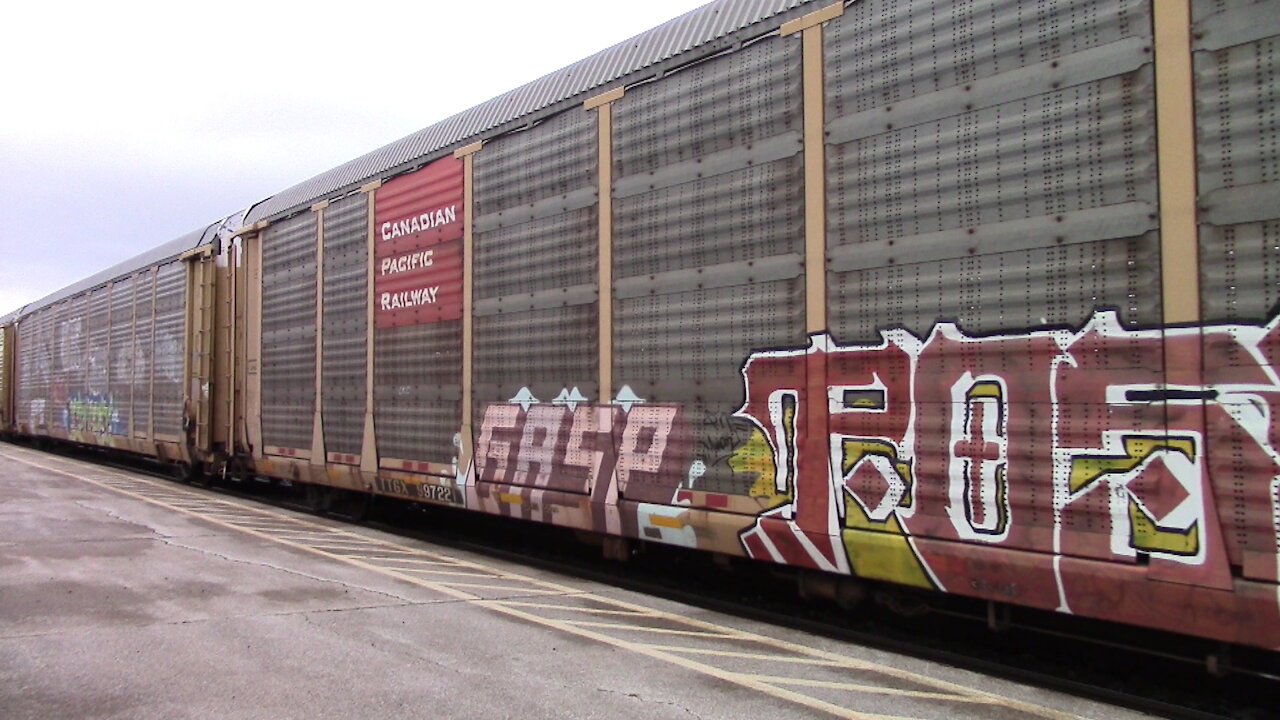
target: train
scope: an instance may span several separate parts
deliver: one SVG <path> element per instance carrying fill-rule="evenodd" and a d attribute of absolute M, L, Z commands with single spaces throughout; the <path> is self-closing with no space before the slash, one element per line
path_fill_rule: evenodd
<path fill-rule="evenodd" d="M 324 173 L 0 318 L 0 426 L 10 437 L 69 442 L 154 458 L 188 473 L 281 479 L 308 487 L 317 502 L 385 496 L 552 524 L 598 539 L 612 555 L 649 542 L 771 563 L 836 596 L 868 585 L 906 588 L 1109 621 L 1272 651 L 1280 646 L 1280 13 L 1270 0 L 720 0 Z"/>

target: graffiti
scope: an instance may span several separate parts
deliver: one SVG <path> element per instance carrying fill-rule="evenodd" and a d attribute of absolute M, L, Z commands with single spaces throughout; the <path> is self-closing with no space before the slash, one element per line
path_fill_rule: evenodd
<path fill-rule="evenodd" d="M 101 434 L 105 433 L 124 434 L 125 430 L 111 395 L 93 394 L 73 394 L 67 403 L 67 428 L 72 431 L 81 431 Z"/>
<path fill-rule="evenodd" d="M 476 446 L 475 479 L 481 482 L 551 489 L 585 495 L 614 476 L 624 495 L 649 502 L 670 503 L 673 491 L 689 465 L 690 435 L 683 423 L 680 407 L 654 404 L 633 405 L 628 413 L 616 405 L 538 403 L 525 391 L 511 402 L 490 404 L 485 410 Z"/>
<path fill-rule="evenodd" d="M 682 404 L 648 402 L 627 388 L 610 404 L 593 404 L 569 387 L 547 403 L 523 387 L 509 401 L 485 407 L 472 463 L 464 473 L 470 507 L 507 515 L 908 585 L 1158 626 L 1167 618 L 1195 616 L 1199 634 L 1215 636 L 1214 618 L 1234 614 L 1237 627 L 1280 627 L 1280 423 L 1280 319 L 1264 326 L 1240 325 L 1128 330 L 1112 312 L 1098 312 L 1083 327 L 975 337 L 947 322 L 921 338 L 903 329 L 882 330 L 878 342 L 843 346 L 824 334 L 814 335 L 808 347 L 755 352 L 741 366 L 743 401 L 730 416 L 711 421 Z M 734 481 L 706 481 L 726 469 Z"/>
<path fill-rule="evenodd" d="M 1235 483 L 1237 507 L 1271 507 L 1277 500 L 1267 489 L 1280 474 L 1280 459 L 1270 418 L 1280 413 L 1280 380 L 1273 361 L 1280 352 L 1280 333 L 1275 322 L 1265 327 L 1233 325 L 1157 330 L 1125 330 L 1112 312 L 1099 312 L 1080 331 L 1052 330 L 973 338 L 953 324 L 940 324 L 923 340 L 903 330 L 883 331 L 877 344 L 840 346 L 827 335 L 815 335 L 808 348 L 755 353 L 742 368 L 745 400 L 735 415 L 752 423 L 755 432 L 729 460 L 734 470 L 758 475 L 751 492 L 778 500 L 739 535 L 750 557 L 940 589 L 968 587 L 1016 588 L 1021 601 L 1069 611 L 1084 593 L 1062 570 L 1057 558 L 1071 557 L 1141 565 L 1152 579 L 1230 589 L 1230 562 L 1243 563 L 1245 575 L 1275 581 L 1280 519 L 1229 545 L 1212 482 L 1262 475 L 1268 482 Z M 947 540 L 1020 551 L 1018 567 L 1009 562 L 976 579 L 966 561 L 957 561 Z M 1201 346 L 1237 360 L 1204 364 L 1203 374 L 1179 372 L 1178 360 L 1198 369 Z M 1210 458 L 1205 441 L 1220 438 L 1233 450 Z M 825 386 L 827 398 L 812 396 Z"/>

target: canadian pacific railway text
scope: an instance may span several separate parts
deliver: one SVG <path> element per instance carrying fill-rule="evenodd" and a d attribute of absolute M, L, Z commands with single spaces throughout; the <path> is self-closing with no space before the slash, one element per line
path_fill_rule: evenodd
<path fill-rule="evenodd" d="M 382 259 L 380 263 L 380 275 L 398 274 L 432 266 L 434 261 L 434 250 L 428 249 Z"/>
<path fill-rule="evenodd" d="M 393 222 L 384 222 L 380 229 L 382 241 L 390 241 L 405 236 L 453 223 L 457 221 L 457 205 L 451 205 L 446 207 L 423 213 Z"/>
<path fill-rule="evenodd" d="M 436 303 L 439 290 L 439 286 L 431 286 L 407 291 L 382 293 L 380 297 L 380 309 L 385 310 L 394 310 L 432 304 Z"/>

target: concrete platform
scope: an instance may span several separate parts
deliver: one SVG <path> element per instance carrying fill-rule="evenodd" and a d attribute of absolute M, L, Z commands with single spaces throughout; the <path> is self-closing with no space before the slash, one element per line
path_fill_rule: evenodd
<path fill-rule="evenodd" d="M 940 666 L 780 629 L 611 588 L 128 473 L 0 444 L 0 717 L 5 718 L 506 718 L 790 718 L 833 717 L 1006 718 L 1139 717 L 1133 713 Z"/>

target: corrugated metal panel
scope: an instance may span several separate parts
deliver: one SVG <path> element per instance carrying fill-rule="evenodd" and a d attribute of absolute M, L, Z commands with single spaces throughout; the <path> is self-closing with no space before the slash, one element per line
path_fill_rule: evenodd
<path fill-rule="evenodd" d="M 375 196 L 375 223 L 379 237 L 376 248 L 375 309 L 375 421 L 380 458 L 450 464 L 457 454 L 455 439 L 461 426 L 462 322 L 463 162 L 451 157 L 440 159 L 414 173 L 394 179 L 378 189 Z"/>
<path fill-rule="evenodd" d="M 587 399 L 598 400 L 598 326 L 597 253 L 587 250 L 597 245 L 597 119 L 595 113 L 579 111 L 561 114 L 530 130 L 500 138 L 474 156 L 477 217 L 475 239 L 475 273 L 474 416 L 478 427 L 487 403 L 510 401 L 523 387 L 545 403 L 574 387 Z"/>
<path fill-rule="evenodd" d="M 938 319 L 956 319 L 968 332 L 1081 323 L 1100 307 L 1116 307 L 1127 324 L 1160 322 L 1153 89 L 1149 5 L 1145 0 L 980 0 L 959 4 L 867 0 L 852 5 L 826 32 L 828 119 L 829 310 L 832 330 L 841 342 L 877 341 L 879 328 L 901 324 L 923 336 Z"/>
<path fill-rule="evenodd" d="M 357 193 L 328 205 L 324 214 L 323 393 L 323 421 L 326 451 L 356 455 L 361 453 L 366 399 L 366 377 L 368 286 L 367 193 Z"/>
<path fill-rule="evenodd" d="M 374 200 L 377 239 L 375 254 L 375 327 L 379 329 L 422 323 L 460 320 L 462 316 L 463 170 L 463 161 L 450 157 L 440 159 L 415 172 L 392 179 L 377 189 Z"/>
<path fill-rule="evenodd" d="M 10 354 L 14 348 L 9 339 L 9 331 L 7 325 L 0 320 L 0 430 L 8 430 L 12 421 L 8 414 L 8 409 L 7 405 L 11 389 L 10 382 Z"/>
<path fill-rule="evenodd" d="M 54 403 L 56 413 L 53 426 L 62 430 L 75 430 L 69 410 L 71 401 L 79 397 L 83 391 L 86 363 L 87 333 L 85 312 L 86 296 L 82 295 L 69 298 L 57 304 L 57 322 L 55 329 L 56 378 L 51 399 Z"/>
<path fill-rule="evenodd" d="M 884 266 L 831 274 L 829 322 L 841 342 L 873 342 L 879 338 L 879 329 L 901 326 L 923 335 L 938 321 L 951 318 L 972 335 L 1026 327 L 1078 325 L 1094 306 L 1115 306 L 1126 319 L 1160 317 L 1160 297 L 1158 291 L 1159 244 L 1154 234 L 1141 237 L 927 262 Z M 1106 267 L 1133 267 L 1133 272 L 1105 272 Z"/>
<path fill-rule="evenodd" d="M 312 444 L 312 422 L 315 401 L 317 232 L 315 214 L 307 212 L 271 225 L 267 229 L 262 243 L 263 253 L 262 423 L 264 445 L 309 450 Z"/>
<path fill-rule="evenodd" d="M 135 282 L 130 277 L 111 284 L 111 321 L 109 333 L 110 355 L 107 391 L 113 405 L 115 418 L 111 432 L 124 435 L 128 433 L 131 411 L 132 376 L 134 371 L 135 337 L 133 291 Z"/>
<path fill-rule="evenodd" d="M 680 406 L 692 433 L 693 469 L 689 478 L 671 478 L 697 490 L 748 495 L 756 476 L 731 470 L 730 455 L 745 443 L 751 428 L 730 418 L 742 402 L 741 365 L 751 352 L 763 348 L 805 345 L 802 169 L 799 138 L 802 114 L 800 43 L 794 38 L 774 38 L 699 65 L 657 83 L 635 87 L 615 104 L 614 358 L 612 398 L 625 384 L 646 402 Z"/>
<path fill-rule="evenodd" d="M 377 330 L 375 334 L 375 419 L 379 457 L 450 464 L 456 456 L 455 437 L 461 426 L 461 363 L 462 321 L 447 321 Z"/>
<path fill-rule="evenodd" d="M 86 298 L 87 341 L 85 377 L 85 391 L 94 395 L 104 395 L 108 392 L 107 387 L 109 364 L 108 338 L 110 315 L 110 292 L 106 285 L 90 292 Z"/>
<path fill-rule="evenodd" d="M 152 362 L 155 345 L 154 320 L 153 316 L 155 271 L 140 272 L 134 276 L 134 310 L 137 321 L 135 336 L 134 366 L 132 376 L 131 411 L 134 437 L 149 435 L 152 420 L 151 405 L 152 399 L 151 390 Z"/>
<path fill-rule="evenodd" d="M 1247 2 L 1243 0 L 1196 0 L 1192 3 L 1198 170 L 1202 313 L 1206 321 L 1267 322 L 1274 317 L 1280 297 L 1280 17 L 1276 2 Z M 1276 541 L 1272 493 L 1266 490 L 1266 479 L 1273 475 L 1270 460 L 1255 451 L 1242 419 L 1266 408 L 1265 392 L 1256 397 L 1229 393 L 1218 398 L 1205 414 L 1210 450 L 1210 471 L 1225 537 L 1245 578 L 1274 581 Z M 1206 334 L 1204 352 L 1207 379 L 1245 375 L 1247 370 L 1230 369 L 1266 363 L 1240 346 Z"/>
<path fill-rule="evenodd" d="M 27 425 L 33 430 L 45 427 L 49 424 L 48 398 L 51 384 L 51 374 L 53 358 L 50 328 L 52 310 L 27 316 L 18 324 L 17 331 L 18 354 L 17 361 L 18 372 L 15 393 L 15 414 L 17 422 Z"/>
<path fill-rule="evenodd" d="M 597 114 L 580 110 L 560 114 L 526 131 L 504 136 L 488 144 L 475 157 L 475 215 L 478 220 L 493 215 L 492 225 L 502 226 L 504 211 L 573 193 L 596 184 L 597 162 L 596 130 Z"/>
<path fill-rule="evenodd" d="M 160 266 L 157 274 L 155 300 L 155 330 L 152 359 L 153 373 L 153 399 L 155 431 L 158 435 L 174 436 L 183 435 L 183 381 L 186 329 L 186 304 L 187 266 L 185 262 L 175 261 Z"/>
<path fill-rule="evenodd" d="M 1206 320 L 1266 319 L 1280 298 L 1280 119 L 1280 16 L 1272 3 L 1214 0 L 1197 0 L 1194 5 L 1196 49 L 1194 56 L 1201 215 L 1202 301 Z"/>
<path fill-rule="evenodd" d="M 372 152 L 275 195 L 252 209 L 245 221 L 250 223 L 280 215 L 343 189 L 355 187 L 365 181 L 393 169 L 509 125 L 540 111 L 575 102 L 590 91 L 641 77 L 732 45 L 734 32 L 759 24 L 748 33 L 765 32 L 804 10 L 805 0 L 718 0 L 606 50 Z"/>
<path fill-rule="evenodd" d="M 107 344 L 110 297 L 108 289 L 104 286 L 83 295 L 83 306 L 85 338 L 85 352 L 82 375 L 77 387 L 69 389 L 68 411 L 69 425 L 72 430 L 100 433 L 112 430 L 111 418 L 113 408 L 107 385 L 107 378 L 109 357 Z"/>
<path fill-rule="evenodd" d="M 12 398 L 12 376 L 14 344 L 11 340 L 11 326 L 0 318 L 0 430 L 11 431 L 14 419 L 10 411 Z"/>
<path fill-rule="evenodd" d="M 1162 317 L 1150 0 L 974 0 L 962 3 L 864 1 L 853 4 L 827 31 L 828 325 L 839 344 L 880 343 L 883 329 L 900 326 L 923 338 L 940 321 L 956 321 L 969 336 L 1085 324 L 1098 309 L 1115 308 L 1125 325 L 1158 325 Z M 913 448 L 921 483 L 916 487 L 913 534 L 950 537 L 945 485 L 928 479 L 953 456 L 945 425 L 955 405 L 918 413 L 925 431 Z M 985 351 L 982 363 L 957 348 L 947 359 L 958 367 L 999 367 L 1000 380 L 1016 388 L 1055 344 L 1038 350 L 1025 338 Z M 1052 506 L 1049 487 L 1031 484 L 1010 495 L 1011 511 L 1030 518 L 1003 543 L 1008 547 L 1044 549 L 1036 534 L 1053 523 L 1035 509 Z M 1091 446 L 1102 431 L 1099 420 L 1121 410 L 1099 403 L 1066 400 L 1073 418 L 1061 432 Z M 1095 363 L 1142 363 L 1142 372 L 1158 382 L 1164 365 L 1158 344 L 1149 355 L 1098 355 Z M 1040 418 L 1045 407 L 1042 396 L 1011 391 L 1009 417 Z M 1070 523 L 1105 525 L 1096 508 L 1081 506 Z M 1039 458 L 1044 438 L 1036 436 L 1020 451 Z"/>

